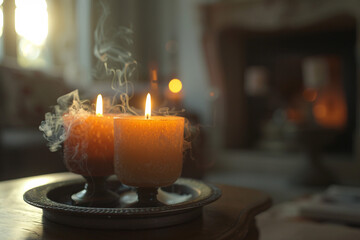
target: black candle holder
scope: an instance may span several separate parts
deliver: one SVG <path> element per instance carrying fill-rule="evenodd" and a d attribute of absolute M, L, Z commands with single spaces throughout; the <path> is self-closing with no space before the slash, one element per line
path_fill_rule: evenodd
<path fill-rule="evenodd" d="M 157 187 L 136 187 L 136 191 L 138 196 L 138 201 L 130 206 L 130 207 L 135 208 L 154 207 L 158 207 L 165 206 L 165 204 L 161 202 L 157 199 L 158 189 Z"/>
<path fill-rule="evenodd" d="M 92 207 L 114 207 L 118 205 L 119 199 L 119 195 L 112 191 L 108 189 L 106 184 L 106 180 L 109 176 L 83 176 L 86 181 L 84 189 L 79 192 L 72 195 L 71 197 L 73 204 L 77 206 Z"/>

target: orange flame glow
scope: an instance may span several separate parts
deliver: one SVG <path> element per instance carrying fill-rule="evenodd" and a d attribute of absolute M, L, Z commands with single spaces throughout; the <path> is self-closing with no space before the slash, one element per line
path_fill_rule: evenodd
<path fill-rule="evenodd" d="M 98 116 L 102 116 L 103 114 L 103 101 L 102 96 L 100 93 L 97 97 L 96 106 L 96 115 Z"/>
<path fill-rule="evenodd" d="M 150 119 L 151 115 L 151 97 L 149 92 L 147 95 L 145 109 L 145 119 Z"/>
<path fill-rule="evenodd" d="M 158 70 L 154 69 L 152 71 L 152 81 L 155 81 L 155 83 L 158 79 L 157 78 L 157 71 Z"/>
<path fill-rule="evenodd" d="M 343 93 L 336 88 L 331 88 L 323 91 L 322 95 L 319 95 L 317 100 L 314 104 L 313 109 L 313 114 L 315 118 L 316 123 L 323 127 L 332 128 L 342 128 L 346 126 L 347 122 L 347 108 L 345 100 Z"/>
<path fill-rule="evenodd" d="M 313 102 L 317 99 L 318 95 L 318 94 L 317 90 L 309 88 L 308 88 L 303 91 L 303 98 L 308 102 Z"/>

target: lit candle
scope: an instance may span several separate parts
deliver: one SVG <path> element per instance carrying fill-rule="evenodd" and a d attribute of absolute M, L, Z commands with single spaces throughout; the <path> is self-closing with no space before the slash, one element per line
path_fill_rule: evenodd
<path fill-rule="evenodd" d="M 101 94 L 99 94 L 97 99 L 96 108 L 96 115 L 86 115 L 82 116 L 70 115 L 66 115 L 63 117 L 65 130 L 66 128 L 67 137 L 64 143 L 64 160 L 67 167 L 70 171 L 85 176 L 107 176 L 114 173 L 113 161 L 114 151 L 114 128 L 113 119 L 115 115 L 103 115 L 103 107 Z"/>
<path fill-rule="evenodd" d="M 150 94 L 148 94 L 145 110 L 145 116 L 130 116 L 114 118 L 115 155 L 114 156 L 115 172 L 119 180 L 124 184 L 137 187 L 157 187 L 171 185 L 180 176 L 182 168 L 183 149 L 184 117 L 166 116 L 151 116 L 151 105 Z"/>

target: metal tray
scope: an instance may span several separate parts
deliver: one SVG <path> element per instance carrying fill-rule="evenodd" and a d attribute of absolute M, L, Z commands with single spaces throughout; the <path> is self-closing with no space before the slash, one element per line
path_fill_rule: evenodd
<path fill-rule="evenodd" d="M 167 205 L 159 207 L 133 208 L 126 207 L 132 202 L 136 200 L 136 193 L 130 188 L 125 190 L 118 181 L 114 180 L 108 182 L 110 189 L 120 194 L 119 206 L 112 208 L 83 207 L 71 205 L 71 195 L 83 189 L 84 185 L 84 180 L 58 182 L 41 186 L 31 189 L 24 193 L 23 200 L 29 204 L 43 209 L 43 216 L 51 221 L 67 225 L 79 227 L 103 229 L 144 229 L 162 227 L 174 225 L 186 222 L 200 216 L 202 212 L 202 207 L 220 198 L 222 192 L 216 186 L 192 179 L 179 178 L 174 184 L 168 187 L 162 188 L 158 195 L 158 199 Z M 171 195 L 173 203 L 164 200 L 167 195 Z"/>

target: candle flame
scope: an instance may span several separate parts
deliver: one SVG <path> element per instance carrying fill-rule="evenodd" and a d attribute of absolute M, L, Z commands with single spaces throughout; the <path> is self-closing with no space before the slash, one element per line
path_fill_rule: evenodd
<path fill-rule="evenodd" d="M 147 95 L 146 101 L 145 112 L 145 119 L 150 119 L 151 115 L 151 97 L 149 92 Z"/>
<path fill-rule="evenodd" d="M 96 115 L 98 116 L 102 116 L 103 114 L 103 103 L 102 96 L 100 93 L 97 97 L 96 106 Z"/>

